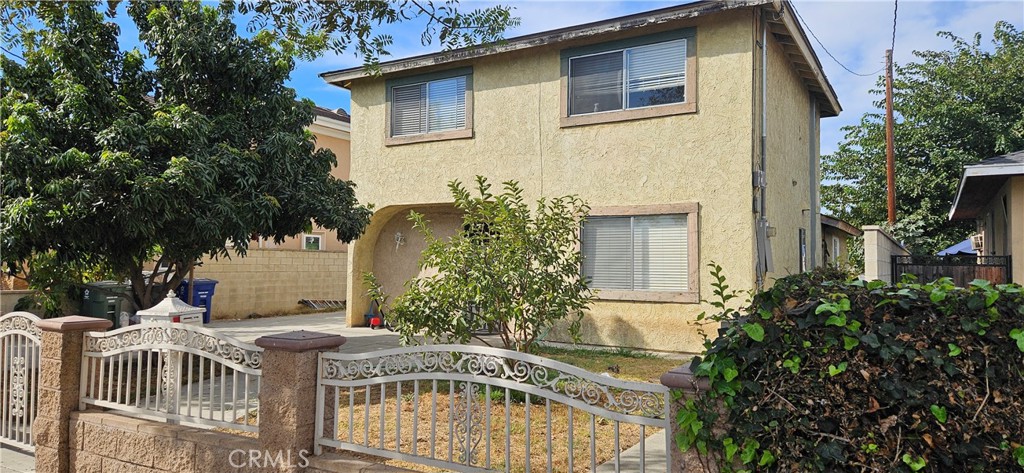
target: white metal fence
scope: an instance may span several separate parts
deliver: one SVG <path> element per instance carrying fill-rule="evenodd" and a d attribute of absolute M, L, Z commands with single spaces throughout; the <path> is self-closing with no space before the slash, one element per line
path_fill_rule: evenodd
<path fill-rule="evenodd" d="M 6 444 L 30 451 L 35 451 L 31 427 L 36 416 L 38 399 L 41 331 L 35 324 L 40 318 L 28 312 L 13 312 L 0 317 L 0 402 L 0 443 Z"/>
<path fill-rule="evenodd" d="M 241 342 L 212 330 L 187 324 L 165 323 L 145 323 L 107 332 L 89 332 L 85 334 L 82 361 L 81 404 L 98 406 L 139 417 L 194 425 L 220 427 L 253 432 L 258 430 L 258 397 L 261 373 L 262 349 L 251 344 Z"/>
<path fill-rule="evenodd" d="M 648 460 L 647 437 L 663 436 L 665 445 L 672 445 L 668 427 L 669 391 L 660 384 L 630 382 L 596 374 L 551 359 L 494 348 L 456 345 L 432 345 L 353 354 L 324 352 L 319 357 L 316 426 L 316 454 L 326 447 L 354 451 L 456 471 L 591 471 L 600 470 L 666 471 L 667 457 L 660 457 L 656 466 Z"/>

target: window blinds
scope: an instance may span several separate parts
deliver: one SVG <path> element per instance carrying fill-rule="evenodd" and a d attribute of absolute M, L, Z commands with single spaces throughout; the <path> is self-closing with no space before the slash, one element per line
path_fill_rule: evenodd
<path fill-rule="evenodd" d="M 680 39 L 671 41 L 640 46 L 632 48 L 570 59 L 570 114 L 574 115 L 684 102 L 685 94 L 687 55 L 687 39 Z"/>
<path fill-rule="evenodd" d="M 678 292 L 688 289 L 688 235 L 686 214 L 667 215 L 624 217 L 595 217 L 587 220 L 583 230 L 584 275 L 590 279 L 591 287 L 599 289 L 618 290 Z"/>
<path fill-rule="evenodd" d="M 622 109 L 623 60 L 621 51 L 571 59 L 570 75 L 572 95 L 570 105 L 571 113 L 580 114 Z"/>
<path fill-rule="evenodd" d="M 436 81 L 392 88 L 392 136 L 411 135 L 466 128 L 466 75 Z"/>

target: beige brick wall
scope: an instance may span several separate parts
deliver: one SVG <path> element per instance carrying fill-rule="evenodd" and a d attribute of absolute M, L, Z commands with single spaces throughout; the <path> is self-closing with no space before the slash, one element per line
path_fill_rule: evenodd
<path fill-rule="evenodd" d="M 297 302 L 301 299 L 317 299 L 344 300 L 346 296 L 347 270 L 347 253 L 322 251 L 249 249 L 246 258 L 235 256 L 230 259 L 206 259 L 195 271 L 195 277 L 213 279 L 219 281 L 214 293 L 212 318 L 217 319 L 243 318 L 253 313 L 265 315 L 297 311 L 304 307 Z"/>
<path fill-rule="evenodd" d="M 891 255 L 909 255 L 910 253 L 882 228 L 872 225 L 863 227 L 864 235 L 864 251 L 865 271 L 864 278 L 868 280 L 882 280 L 890 283 L 894 283 L 891 267 Z"/>

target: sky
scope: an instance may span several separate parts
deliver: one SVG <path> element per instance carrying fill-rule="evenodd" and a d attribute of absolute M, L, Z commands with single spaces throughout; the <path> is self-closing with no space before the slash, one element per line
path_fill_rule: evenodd
<path fill-rule="evenodd" d="M 843 108 L 839 117 L 823 119 L 821 123 L 821 153 L 832 153 L 843 138 L 842 127 L 858 123 L 864 113 L 875 110 L 874 102 L 879 98 L 870 94 L 884 65 L 884 53 L 892 41 L 894 2 L 879 0 L 841 1 L 829 0 L 793 0 L 796 10 L 806 23 L 805 29 Z M 895 64 L 914 61 L 913 50 L 945 50 L 951 43 L 935 34 L 940 31 L 948 31 L 966 39 L 981 32 L 983 46 L 991 47 L 992 33 L 997 20 L 1008 21 L 1019 29 L 1024 29 L 1024 1 L 952 1 L 902 0 L 898 4 L 894 57 Z M 688 2 L 584 0 L 570 1 L 510 0 L 502 3 L 515 7 L 514 14 L 521 18 L 521 26 L 506 32 L 506 38 L 627 15 Z M 361 65 L 362 59 L 350 53 L 341 55 L 330 54 L 313 62 L 298 63 L 289 83 L 298 93 L 324 107 L 349 109 L 348 91 L 324 83 L 317 75 L 322 72 Z M 439 51 L 436 45 L 421 45 L 422 23 L 410 23 L 387 29 L 396 41 L 390 51 L 393 59 Z M 494 5 L 490 2 L 462 0 L 462 8 L 472 9 Z M 825 53 L 822 44 L 847 68 L 866 77 L 851 74 Z M 811 31 L 822 43 L 810 37 Z"/>

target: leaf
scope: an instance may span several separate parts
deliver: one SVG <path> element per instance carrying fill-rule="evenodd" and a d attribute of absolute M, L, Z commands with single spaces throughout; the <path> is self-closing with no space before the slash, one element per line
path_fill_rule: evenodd
<path fill-rule="evenodd" d="M 1017 347 L 1020 351 L 1024 352 L 1024 329 L 1014 329 L 1010 331 L 1010 338 L 1016 340 Z"/>
<path fill-rule="evenodd" d="M 962 352 L 961 348 L 955 344 L 951 343 L 948 344 L 949 351 L 948 355 L 952 357 L 955 357 L 961 354 Z"/>
<path fill-rule="evenodd" d="M 905 453 L 901 458 L 904 463 L 914 472 L 922 470 L 927 464 L 926 458 L 920 457 L 912 457 L 909 453 Z"/>
<path fill-rule="evenodd" d="M 829 364 L 828 371 L 830 376 L 833 377 L 846 371 L 847 367 L 848 367 L 848 363 L 844 361 L 838 364 L 838 366 Z"/>
<path fill-rule="evenodd" d="M 742 328 L 747 334 L 752 339 L 758 342 L 762 342 L 764 340 L 765 332 L 763 327 L 758 323 L 747 323 L 742 326 Z"/>
<path fill-rule="evenodd" d="M 768 450 L 764 450 L 760 459 L 757 466 L 768 466 L 774 463 L 776 459 L 772 453 Z"/>
<path fill-rule="evenodd" d="M 845 327 L 847 319 L 845 315 L 833 315 L 828 318 L 825 323 L 826 326 L 831 326 L 829 325 L 840 327 Z"/>
<path fill-rule="evenodd" d="M 737 377 L 739 373 L 737 369 L 730 367 L 723 369 L 723 376 L 726 382 L 730 382 Z"/>
<path fill-rule="evenodd" d="M 947 419 L 947 409 L 943 406 L 933 404 L 930 406 L 930 410 L 934 417 L 941 423 L 946 423 Z"/>
<path fill-rule="evenodd" d="M 860 342 L 860 340 L 856 338 L 847 336 L 843 336 L 844 342 L 844 350 L 848 351 L 858 346 Z"/>

